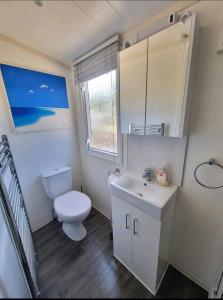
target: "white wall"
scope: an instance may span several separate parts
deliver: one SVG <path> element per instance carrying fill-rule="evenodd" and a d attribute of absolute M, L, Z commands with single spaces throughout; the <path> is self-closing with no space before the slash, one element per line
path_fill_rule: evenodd
<path fill-rule="evenodd" d="M 166 166 L 168 170 L 170 181 L 175 184 L 181 185 L 182 179 L 187 138 L 186 137 L 182 139 L 176 138 L 161 137 L 137 136 L 132 135 L 128 137 L 128 169 L 142 174 L 145 167 L 149 167 L 156 168 Z"/>
<path fill-rule="evenodd" d="M 48 199 L 43 190 L 40 178 L 40 173 L 45 169 L 68 165 L 72 167 L 74 180 L 74 187 L 79 190 L 81 183 L 81 170 L 79 149 L 77 136 L 75 127 L 74 108 L 74 100 L 71 94 L 71 82 L 70 69 L 63 65 L 39 53 L 3 37 L 0 34 L 0 62 L 16 65 L 65 76 L 67 81 L 69 97 L 70 111 L 69 128 L 46 131 L 17 134 L 13 132 L 7 100 L 3 86 L 2 78 L 0 78 L 0 132 L 8 135 L 14 157 L 26 204 L 31 223 L 32 229 L 35 230 L 52 219 L 52 202 Z"/>
<path fill-rule="evenodd" d="M 193 176 L 193 170 L 197 164 L 212 157 L 216 158 L 223 163 L 223 140 L 222 136 L 223 120 L 223 103 L 222 99 L 223 91 L 223 54 L 217 55 L 216 50 L 219 32 L 223 27 L 223 2 L 213 1 L 201 1 L 190 6 L 188 9 L 197 13 L 201 24 L 196 80 L 193 96 L 191 131 L 186 159 L 183 186 L 180 190 L 177 206 L 175 227 L 173 243 L 172 263 L 207 289 L 216 286 L 220 273 L 223 269 L 223 190 L 206 190 L 195 183 Z M 151 164 L 157 167 L 164 163 L 168 164 L 173 181 L 177 183 L 182 174 L 186 140 L 167 139 L 163 140 L 147 137 L 129 137 L 128 142 L 128 152 L 124 151 L 124 159 L 126 163 L 122 169 L 126 168 L 137 171 L 142 172 L 143 168 Z M 86 192 L 92 197 L 93 203 L 96 207 L 107 215 L 111 215 L 109 192 L 107 186 L 108 171 L 113 168 L 114 164 L 104 160 L 86 155 L 84 141 L 82 118 L 81 110 L 77 109 L 83 171 Z M 135 35 L 137 31 L 143 31 L 148 26 L 152 25 L 171 11 L 167 11 L 140 25 L 124 35 L 125 39 Z M 183 8 L 181 0 L 181 8 L 176 2 L 176 11 Z M 213 173 L 208 172 L 210 180 Z M 189 2 L 185 1 L 184 7 Z"/>
<path fill-rule="evenodd" d="M 193 97 L 191 127 L 185 169 L 183 186 L 180 190 L 177 206 L 173 253 L 172 260 L 179 268 L 196 278 L 203 285 L 209 288 L 217 285 L 217 281 L 223 268 L 223 189 L 219 190 L 207 190 L 196 184 L 193 178 L 193 171 L 197 164 L 213 157 L 223 164 L 223 101 L 222 97 L 223 93 L 223 86 L 222 82 L 223 74 L 223 54 L 216 54 L 219 35 L 223 28 L 223 2 L 219 1 L 202 1 L 189 8 L 198 14 L 201 26 L 197 62 L 197 66 L 195 86 Z M 223 178 L 222 173 L 217 170 L 213 169 L 204 180 L 214 183 L 223 183 Z M 214 176 L 219 176 L 219 180 L 214 178 Z M 208 171 L 207 167 L 204 171 Z"/>

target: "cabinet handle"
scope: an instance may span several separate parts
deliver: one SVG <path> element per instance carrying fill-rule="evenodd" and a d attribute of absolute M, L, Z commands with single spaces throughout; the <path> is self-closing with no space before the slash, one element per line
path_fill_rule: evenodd
<path fill-rule="evenodd" d="M 130 226 L 128 224 L 128 218 L 130 215 L 128 212 L 126 215 L 126 228 L 127 230 Z"/>
<path fill-rule="evenodd" d="M 136 228 L 136 224 L 138 220 L 135 218 L 133 221 L 133 234 L 136 235 L 137 233 Z"/>

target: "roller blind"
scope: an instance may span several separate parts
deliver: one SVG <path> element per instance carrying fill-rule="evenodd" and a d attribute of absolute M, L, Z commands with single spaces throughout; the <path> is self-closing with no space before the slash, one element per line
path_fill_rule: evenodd
<path fill-rule="evenodd" d="M 75 70 L 75 74 L 77 82 L 80 83 L 88 81 L 94 78 L 111 71 L 117 68 L 117 55 L 119 48 L 119 42 L 117 41 L 115 42 L 93 54 L 74 66 Z"/>

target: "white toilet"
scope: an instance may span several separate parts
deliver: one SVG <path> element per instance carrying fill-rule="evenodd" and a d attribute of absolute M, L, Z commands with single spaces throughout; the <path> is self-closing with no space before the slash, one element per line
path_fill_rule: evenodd
<path fill-rule="evenodd" d="M 82 222 L 86 219 L 90 212 L 91 208 L 91 202 L 90 198 L 86 195 L 77 191 L 72 191 L 72 175 L 70 167 L 62 167 L 64 168 L 59 168 L 43 173 L 41 177 L 44 189 L 50 199 L 54 200 L 54 209 L 57 215 L 59 220 L 63 222 L 63 230 L 66 235 L 70 238 L 75 241 L 79 241 L 83 239 L 86 235 L 86 230 Z"/>

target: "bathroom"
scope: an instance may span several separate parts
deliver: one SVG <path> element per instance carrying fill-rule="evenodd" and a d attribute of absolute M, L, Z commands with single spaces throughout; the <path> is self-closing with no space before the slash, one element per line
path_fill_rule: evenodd
<path fill-rule="evenodd" d="M 28 233 L 35 248 L 32 253 L 35 267 L 30 267 L 18 234 L 15 222 L 10 223 L 13 218 L 7 211 L 7 193 L 2 173 L 0 171 L 0 212 L 1 216 L 0 235 L 1 246 L 0 253 L 0 298 L 148 298 L 156 296 L 160 298 L 221 298 L 223 293 L 223 217 L 222 188 L 212 189 L 223 184 L 222 130 L 223 126 L 222 78 L 223 74 L 223 1 L 21 1 L 14 1 L 0 1 L 0 140 L 9 146 L 20 187 L 32 233 Z M 182 62 L 176 64 L 184 72 L 183 83 L 176 77 L 177 87 L 184 91 L 185 101 L 191 105 L 183 106 L 181 121 L 185 130 L 172 131 L 162 122 L 147 124 L 148 115 L 152 108 L 163 116 L 168 113 L 165 103 L 159 107 L 158 112 L 146 102 L 153 91 L 162 91 L 162 80 L 154 90 L 150 89 L 152 76 L 158 69 L 151 67 L 153 62 L 150 47 L 161 34 L 161 42 L 168 40 L 170 30 L 187 24 L 191 20 L 190 34 L 184 32 L 180 39 L 174 29 L 178 42 L 183 39 L 191 42 L 186 49 L 187 69 Z M 131 268 L 133 238 L 140 236 L 140 222 L 133 224 L 135 207 L 139 210 L 143 197 L 150 193 L 164 193 L 172 213 L 164 224 L 165 211 L 159 209 L 143 211 L 152 225 L 145 228 L 147 238 L 156 242 L 156 247 L 149 254 L 146 237 L 138 248 L 137 263 L 143 264 L 154 284 L 147 284 L 141 275 Z M 39 76 L 45 79 L 39 92 L 48 94 L 41 106 L 49 116 L 37 118 L 37 123 L 21 125 L 13 112 L 11 86 L 6 74 L 18 77 L 10 82 L 20 90 L 27 89 L 28 97 L 35 97 L 36 88 L 32 81 Z M 96 58 L 95 63 L 106 56 L 110 69 L 102 72 L 104 83 L 95 85 L 105 93 L 117 92 L 104 110 L 99 110 L 95 127 L 91 127 L 95 119 L 90 106 L 90 83 L 94 83 L 101 71 L 97 69 L 95 74 L 86 73 L 83 63 Z M 63 229 L 63 213 L 80 218 L 75 212 L 84 206 L 85 215 L 81 215 L 84 227 L 77 231 L 79 239 Z M 57 176 L 56 188 L 68 185 L 65 193 L 73 190 L 72 199 L 59 198 L 59 209 L 54 200 L 54 189 L 49 191 L 48 179 L 53 178 L 52 174 L 66 174 L 66 178 Z M 126 71 L 123 61 L 139 44 L 144 51 L 143 64 L 135 63 L 133 72 Z M 64 102 L 52 112 L 47 104 L 49 100 L 53 101 L 58 85 L 62 85 Z M 120 204 L 131 206 L 130 216 L 122 218 L 123 226 L 118 225 L 119 208 L 115 205 Z M 162 247 L 168 251 L 168 258 L 161 272 L 157 275 L 160 264 L 157 258 Z M 165 84 L 169 82 L 172 67 L 169 63 L 170 68 L 161 74 Z M 129 190 L 133 180 L 141 196 Z M 158 184 L 158 170 L 168 175 Z M 126 241 L 121 234 L 124 229 L 128 231 L 131 240 Z M 113 129 L 103 136 L 105 123 Z M 157 270 L 148 272 L 146 261 Z M 127 255 L 122 259 L 118 253 L 120 249 Z M 71 206 L 64 207 L 65 200 L 71 201 Z M 103 151 L 95 151 L 94 143 Z M 26 117 L 26 122 L 33 122 L 33 118 Z M 129 118 L 134 118 L 140 122 L 130 122 Z M 124 261 L 130 252 L 130 262 Z M 134 96 L 138 100 L 128 104 L 130 98 L 134 101 Z M 195 169 L 204 162 L 208 163 L 200 166 L 194 175 Z M 98 116 L 106 111 L 111 114 Z M 107 57 L 103 49 L 108 49 Z M 6 73 L 11 69 L 16 73 Z"/>

